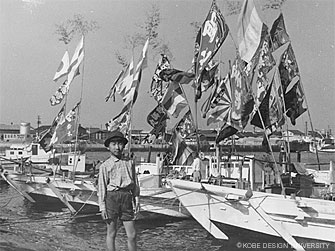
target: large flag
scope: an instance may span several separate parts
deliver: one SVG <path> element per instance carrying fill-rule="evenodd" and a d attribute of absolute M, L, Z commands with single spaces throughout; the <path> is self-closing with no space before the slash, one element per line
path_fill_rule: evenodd
<path fill-rule="evenodd" d="M 261 103 L 265 95 L 265 94 L 273 75 L 269 78 L 268 74 L 270 71 L 276 64 L 275 60 L 272 55 L 271 50 L 271 43 L 270 36 L 267 32 L 267 34 L 262 41 L 262 43 L 259 52 L 258 61 L 256 69 L 257 78 L 256 81 L 256 86 L 257 90 L 256 95 L 255 108 L 257 108 Z"/>
<path fill-rule="evenodd" d="M 124 73 L 124 70 L 121 70 L 117 78 L 114 82 L 110 90 L 108 95 L 105 99 L 106 103 L 107 102 L 112 98 L 115 103 L 115 95 L 117 86 L 120 80 Z"/>
<path fill-rule="evenodd" d="M 251 89 L 247 82 L 247 77 L 243 73 L 240 65 L 241 61 L 237 58 L 230 71 L 225 78 L 220 84 L 217 89 L 216 93 L 213 97 L 211 103 L 211 107 L 208 112 L 209 118 L 208 116 L 207 125 L 217 122 L 223 122 L 223 125 L 231 126 L 237 130 L 243 130 L 247 124 L 251 112 L 253 107 L 253 98 L 251 93 Z"/>
<path fill-rule="evenodd" d="M 51 150 L 52 146 L 51 144 L 51 140 L 53 133 L 54 133 L 59 122 L 64 119 L 65 115 L 65 103 L 62 108 L 60 110 L 57 115 L 54 119 L 50 127 L 42 137 L 39 141 L 39 143 L 43 149 L 47 152 Z"/>
<path fill-rule="evenodd" d="M 220 10 L 217 6 L 215 0 L 213 0 L 211 7 L 207 16 L 197 35 L 195 43 L 194 65 L 196 86 L 197 88 L 200 83 L 199 80 L 200 75 L 205 68 L 215 55 L 221 46 L 228 35 L 229 29 Z"/>
<path fill-rule="evenodd" d="M 173 150 L 172 155 L 173 153 L 172 162 L 175 164 L 186 165 L 187 163 L 188 158 L 192 155 L 193 151 L 186 143 L 183 139 L 179 132 L 176 130 L 174 130 L 172 138 L 172 146 Z"/>
<path fill-rule="evenodd" d="M 231 115 L 232 99 L 233 99 L 231 91 L 230 74 L 230 72 L 228 72 L 227 76 L 223 79 L 220 81 L 213 94 L 208 98 L 210 98 L 209 105 L 207 105 L 207 107 L 203 112 L 203 117 L 206 117 L 208 114 L 207 125 L 213 124 L 211 123 L 226 122 L 230 122 Z"/>
<path fill-rule="evenodd" d="M 238 21 L 238 47 L 240 56 L 245 62 L 249 63 L 256 51 L 260 43 L 263 23 L 259 17 L 253 1 L 254 0 L 244 0 L 244 1 Z"/>
<path fill-rule="evenodd" d="M 278 68 L 279 68 L 281 81 L 283 88 L 284 93 L 286 93 L 287 88 L 288 89 L 291 82 L 295 77 L 300 78 L 300 75 L 297 63 L 293 49 L 290 43 L 287 48 L 282 55 L 280 61 Z"/>
<path fill-rule="evenodd" d="M 253 109 L 254 103 L 254 99 L 253 99 L 251 86 L 247 78 L 243 73 L 242 66 L 243 62 L 237 57 L 231 69 L 231 91 L 233 99 L 231 115 L 231 123 L 230 125 L 240 130 L 244 129 L 249 119 L 249 116 Z"/>
<path fill-rule="evenodd" d="M 182 119 L 177 123 L 175 127 L 179 132 L 183 139 L 187 137 L 191 134 L 195 132 L 195 125 L 192 116 L 190 108 L 184 115 Z"/>
<path fill-rule="evenodd" d="M 269 135 L 276 131 L 278 127 L 282 126 L 285 122 L 283 113 L 284 109 L 284 105 L 283 102 L 284 98 L 278 70 L 276 69 L 270 84 L 267 88 L 265 96 L 262 101 L 257 110 L 251 121 L 251 124 L 260 128 L 265 129 L 266 134 Z"/>
<path fill-rule="evenodd" d="M 280 14 L 273 24 L 270 32 L 272 44 L 272 48 L 273 52 L 275 50 L 284 44 L 290 41 L 289 36 L 286 31 L 283 15 L 281 12 Z"/>
<path fill-rule="evenodd" d="M 153 128 L 151 132 L 151 134 L 154 134 L 157 138 L 159 134 L 163 134 L 165 131 L 166 125 L 166 121 L 168 118 L 168 116 L 165 110 L 160 103 L 148 114 L 147 119 L 147 121 Z"/>
<path fill-rule="evenodd" d="M 69 66 L 70 66 L 69 57 L 68 51 L 66 51 L 57 70 L 53 79 L 53 81 L 57 81 L 60 78 L 68 74 Z"/>
<path fill-rule="evenodd" d="M 151 84 L 150 88 L 150 92 L 151 94 L 157 102 L 160 102 L 166 91 L 168 86 L 168 82 L 163 82 L 162 78 L 160 76 L 160 72 L 163 70 L 172 68 L 171 67 L 170 62 L 165 54 L 161 54 L 161 57 L 156 67 L 156 69 L 154 75 L 153 75 Z"/>
<path fill-rule="evenodd" d="M 78 73 L 79 67 L 84 58 L 84 38 L 83 35 L 79 43 L 76 48 L 69 67 L 67 83 L 70 85 L 74 78 L 74 77 L 78 75 Z"/>
<path fill-rule="evenodd" d="M 167 82 L 170 81 L 176 82 L 180 84 L 187 84 L 191 82 L 194 78 L 194 73 L 190 72 L 185 72 L 180 70 L 174 69 L 168 68 L 170 69 L 165 69 L 161 71 L 159 75 L 161 79 Z"/>
<path fill-rule="evenodd" d="M 161 102 L 162 105 L 170 115 L 176 118 L 178 117 L 180 112 L 188 105 L 185 95 L 179 83 L 174 82 L 170 82 L 169 86 Z"/>
<path fill-rule="evenodd" d="M 80 102 L 78 102 L 73 109 L 71 109 L 65 117 L 60 121 L 59 122 L 54 132 L 50 143 L 53 145 L 56 144 L 60 144 L 71 140 L 76 136 L 78 124 L 77 123 L 77 119 L 79 115 L 79 110 Z"/>
<path fill-rule="evenodd" d="M 61 86 L 58 89 L 53 96 L 49 99 L 51 106 L 54 106 L 60 104 L 63 100 L 65 96 L 68 92 L 69 88 L 69 84 L 68 86 L 67 81 L 66 79 Z"/>
<path fill-rule="evenodd" d="M 130 120 L 130 115 L 129 111 L 125 111 L 127 112 L 122 113 L 115 117 L 113 119 L 106 123 L 106 128 L 109 132 L 110 131 L 118 130 L 125 134 L 128 132 Z"/>
<path fill-rule="evenodd" d="M 203 92 L 207 91 L 215 82 L 217 80 L 216 77 L 217 72 L 219 63 L 214 63 L 214 62 L 212 59 L 201 73 L 199 77 L 198 83 L 193 85 L 194 88 L 196 88 L 196 93 L 195 95 L 197 100 L 201 98 Z"/>
<path fill-rule="evenodd" d="M 286 93 L 285 94 L 284 99 L 285 97 L 285 102 L 286 114 L 290 119 L 292 124 L 295 125 L 296 123 L 296 118 L 297 118 L 307 110 L 307 109 L 303 107 L 303 104 L 305 99 L 303 90 L 299 79 L 295 85 Z"/>

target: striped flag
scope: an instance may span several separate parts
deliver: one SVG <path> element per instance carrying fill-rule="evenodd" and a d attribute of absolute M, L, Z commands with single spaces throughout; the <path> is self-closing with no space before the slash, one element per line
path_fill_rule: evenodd
<path fill-rule="evenodd" d="M 119 81 L 124 73 L 124 70 L 121 70 L 117 78 L 114 82 L 110 90 L 108 95 L 105 99 L 106 103 L 107 102 L 112 98 L 115 103 L 115 95 L 117 86 L 119 83 Z"/>
<path fill-rule="evenodd" d="M 69 67 L 68 76 L 68 85 L 70 85 L 74 78 L 74 77 L 78 75 L 79 67 L 79 66 L 83 60 L 84 56 L 84 38 L 83 35 L 79 43 L 76 48 Z"/>
<path fill-rule="evenodd" d="M 60 78 L 68 74 L 68 72 L 70 64 L 69 59 L 69 55 L 68 51 L 66 51 L 57 70 L 53 79 L 53 81 L 57 81 Z"/>
<path fill-rule="evenodd" d="M 148 39 L 145 44 L 143 48 L 141 56 L 134 72 L 133 63 L 133 59 L 130 63 L 127 70 L 125 72 L 125 76 L 123 80 L 118 89 L 118 93 L 122 96 L 123 100 L 124 106 L 130 108 L 135 102 L 137 98 L 139 85 L 140 81 L 141 81 L 142 71 L 147 65 L 147 52 L 149 43 L 149 39 Z"/>
<path fill-rule="evenodd" d="M 176 118 L 180 115 L 179 114 L 188 104 L 185 98 L 185 95 L 179 83 L 174 82 L 170 82 L 169 86 L 163 98 L 162 99 L 161 103 L 168 113 L 172 116 Z"/>
<path fill-rule="evenodd" d="M 238 21 L 238 47 L 241 59 L 248 63 L 250 62 L 256 51 L 260 42 L 261 38 L 262 28 L 263 24 L 257 13 L 253 0 L 244 0 L 244 1 Z"/>

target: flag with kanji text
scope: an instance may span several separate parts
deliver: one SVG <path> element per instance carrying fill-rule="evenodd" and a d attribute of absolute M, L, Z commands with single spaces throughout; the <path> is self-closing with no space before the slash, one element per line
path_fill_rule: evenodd
<path fill-rule="evenodd" d="M 199 77 L 202 72 L 218 51 L 228 35 L 229 29 L 221 12 L 217 5 L 215 0 L 213 0 L 211 7 L 205 20 L 198 32 L 195 43 L 194 62 L 195 80 L 197 90 L 199 84 L 200 86 Z"/>
<path fill-rule="evenodd" d="M 148 124 L 153 127 L 151 134 L 153 134 L 157 137 L 165 132 L 166 126 L 166 121 L 168 118 L 168 116 L 165 110 L 162 106 L 163 105 L 159 104 L 148 114 L 147 119 Z"/>
<path fill-rule="evenodd" d="M 78 126 L 77 121 L 79 114 L 80 101 L 75 106 L 75 107 L 71 109 L 65 117 L 60 121 L 59 122 L 54 132 L 51 140 L 51 144 L 59 144 L 63 143 L 67 141 L 70 141 L 76 137 L 77 130 Z"/>
<path fill-rule="evenodd" d="M 168 57 L 164 54 L 161 54 L 161 57 L 156 67 L 156 69 L 152 78 L 152 80 L 150 88 L 150 92 L 154 99 L 158 102 L 160 102 L 166 91 L 169 83 L 164 81 L 163 80 L 160 76 L 161 71 L 166 69 L 170 69 L 171 67 Z"/>

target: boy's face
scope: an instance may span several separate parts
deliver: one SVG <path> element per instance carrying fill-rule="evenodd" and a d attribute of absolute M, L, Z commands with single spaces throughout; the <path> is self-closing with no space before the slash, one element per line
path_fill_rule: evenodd
<path fill-rule="evenodd" d="M 121 158 L 123 151 L 125 147 L 125 145 L 123 141 L 118 140 L 114 140 L 110 142 L 109 147 L 110 152 L 115 156 L 119 158 Z"/>

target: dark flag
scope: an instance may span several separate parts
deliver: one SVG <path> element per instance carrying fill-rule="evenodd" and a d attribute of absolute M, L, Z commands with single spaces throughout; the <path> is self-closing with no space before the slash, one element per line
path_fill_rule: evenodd
<path fill-rule="evenodd" d="M 67 115 L 60 121 L 59 122 L 54 132 L 52 137 L 51 142 L 52 145 L 56 144 L 60 144 L 73 139 L 76 135 L 78 126 L 77 121 L 77 119 L 79 115 L 79 110 L 80 102 L 78 102 L 73 109 L 69 111 Z"/>
<path fill-rule="evenodd" d="M 57 126 L 60 121 L 64 119 L 65 113 L 65 103 L 62 108 L 60 110 L 57 115 L 54 119 L 50 127 L 47 131 L 42 137 L 39 141 L 39 143 L 43 149 L 47 152 L 51 150 L 52 146 L 51 141 L 52 136 L 55 131 Z"/>
<path fill-rule="evenodd" d="M 153 128 L 151 132 L 150 133 L 155 135 L 157 137 L 165 132 L 166 125 L 166 121 L 168 118 L 168 116 L 161 104 L 159 104 L 148 114 L 147 119 L 147 121 Z"/>
<path fill-rule="evenodd" d="M 292 47 L 290 43 L 287 48 L 282 55 L 280 61 L 278 68 L 280 73 L 281 83 L 283 87 L 283 91 L 285 94 L 288 87 L 291 82 L 296 76 L 300 76 L 298 67 L 294 52 Z"/>
<path fill-rule="evenodd" d="M 226 125 L 223 125 L 217 137 L 216 138 L 216 144 L 218 144 L 218 143 L 226 138 L 227 138 L 237 133 L 238 131 L 237 129 L 229 125 L 225 124 Z"/>
<path fill-rule="evenodd" d="M 159 75 L 162 80 L 168 82 L 170 81 L 175 82 L 181 84 L 187 84 L 191 82 L 194 78 L 194 73 L 190 72 L 186 72 L 179 70 L 169 68 L 171 69 L 165 69 L 160 72 Z"/>
<path fill-rule="evenodd" d="M 272 49 L 273 51 L 277 49 L 284 44 L 290 41 L 289 35 L 287 34 L 284 21 L 283 15 L 281 12 L 280 14 L 276 20 L 274 22 L 271 29 L 270 34 L 272 42 Z"/>
<path fill-rule="evenodd" d="M 200 75 L 199 80 L 200 83 L 196 86 L 193 86 L 197 88 L 196 93 L 196 98 L 199 99 L 201 98 L 203 92 L 207 91 L 213 85 L 217 79 L 216 76 L 218 68 L 218 63 L 210 63 L 214 60 L 212 60 L 205 68 Z"/>
<path fill-rule="evenodd" d="M 191 133 L 195 132 L 195 127 L 192 116 L 190 108 L 184 115 L 182 119 L 179 121 L 175 127 L 175 128 L 179 130 L 181 136 L 184 138 L 188 137 Z"/>
<path fill-rule="evenodd" d="M 200 83 L 199 78 L 202 72 L 217 52 L 225 40 L 228 34 L 229 29 L 220 10 L 217 6 L 215 0 L 213 0 L 210 10 L 206 18 L 197 35 L 195 43 L 194 62 L 195 78 L 197 90 Z"/>
<path fill-rule="evenodd" d="M 296 118 L 297 118 L 307 110 L 307 109 L 303 107 L 304 98 L 304 94 L 300 83 L 300 79 L 285 95 L 285 101 L 286 115 L 290 118 L 292 125 L 296 125 Z"/>
<path fill-rule="evenodd" d="M 170 63 L 166 55 L 165 54 L 161 54 L 161 59 L 160 59 L 158 64 L 157 64 L 155 72 L 152 78 L 152 80 L 150 88 L 150 92 L 151 94 L 157 102 L 160 102 L 165 93 L 166 90 L 168 86 L 168 82 L 164 82 L 160 76 L 161 71 L 166 69 L 170 69 L 171 67 Z"/>

